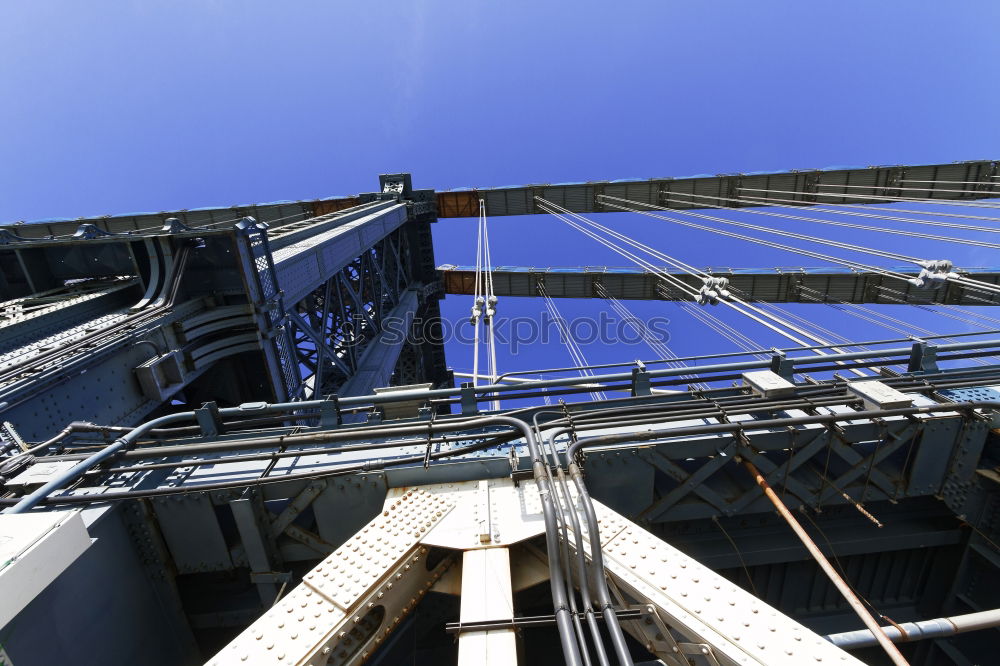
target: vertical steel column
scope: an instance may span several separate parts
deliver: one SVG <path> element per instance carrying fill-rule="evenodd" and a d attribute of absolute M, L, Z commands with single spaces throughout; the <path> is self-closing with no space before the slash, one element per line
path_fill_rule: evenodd
<path fill-rule="evenodd" d="M 482 548 L 463 552 L 460 623 L 513 620 L 513 605 L 509 548 Z M 513 627 L 475 631 L 463 631 L 459 637 L 458 666 L 509 666 L 517 663 L 516 638 Z"/>

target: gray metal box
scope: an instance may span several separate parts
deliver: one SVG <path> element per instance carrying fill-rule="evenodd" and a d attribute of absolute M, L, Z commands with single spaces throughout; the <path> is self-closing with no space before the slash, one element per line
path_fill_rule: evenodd
<path fill-rule="evenodd" d="M 867 408 L 873 410 L 894 409 L 912 406 L 913 402 L 912 398 L 876 380 L 850 382 L 847 386 L 849 392 L 861 398 Z"/>
<path fill-rule="evenodd" d="M 795 389 L 795 385 L 772 371 L 756 371 L 742 374 L 743 384 L 749 386 L 755 394 L 766 398 L 781 397 L 793 394 Z"/>

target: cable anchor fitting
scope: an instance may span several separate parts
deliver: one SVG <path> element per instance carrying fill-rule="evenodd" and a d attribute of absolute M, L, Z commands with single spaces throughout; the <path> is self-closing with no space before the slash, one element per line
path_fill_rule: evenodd
<path fill-rule="evenodd" d="M 712 305 L 717 305 L 721 299 L 729 299 L 730 293 L 728 290 L 729 282 L 728 278 L 720 277 L 702 277 L 703 284 L 698 293 L 697 302 L 701 305 L 711 304 Z"/>
<path fill-rule="evenodd" d="M 917 277 L 908 279 L 907 282 L 918 288 L 927 289 L 938 288 L 949 279 L 959 278 L 959 274 L 953 271 L 953 262 L 949 260 L 924 260 L 917 263 L 921 266 L 921 271 Z"/>

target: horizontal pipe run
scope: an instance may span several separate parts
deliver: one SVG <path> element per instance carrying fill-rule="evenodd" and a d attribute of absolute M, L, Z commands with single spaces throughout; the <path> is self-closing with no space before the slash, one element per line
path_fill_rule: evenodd
<path fill-rule="evenodd" d="M 3 513 L 23 513 L 29 511 L 47 498 L 50 494 L 67 486 L 79 479 L 91 468 L 98 465 L 111 458 L 121 451 L 125 449 L 147 432 L 159 426 L 170 424 L 194 417 L 194 412 L 184 412 L 160 417 L 137 427 L 130 432 L 117 439 L 111 444 L 78 463 L 71 468 L 58 474 L 51 480 L 33 492 L 19 500 L 13 507 L 6 509 Z"/>
<path fill-rule="evenodd" d="M 706 424 L 686 427 L 665 431 L 646 431 L 596 436 L 579 440 L 568 447 L 566 454 L 566 460 L 571 461 L 579 449 L 595 446 L 708 434 L 733 433 L 781 428 L 799 425 L 822 424 L 831 424 L 841 421 L 848 421 L 868 419 L 883 419 L 889 417 L 942 412 L 957 412 L 975 409 L 1000 409 L 1000 401 L 981 400 L 977 401 L 940 403 L 932 405 L 883 410 L 874 410 L 832 414 L 811 415 L 773 419 L 766 419 L 743 422 Z"/>
<path fill-rule="evenodd" d="M 650 416 L 637 421 L 629 420 L 629 416 L 651 412 L 656 422 L 717 417 L 727 412 L 745 414 L 840 405 L 846 402 L 859 402 L 857 397 L 840 392 L 839 386 L 824 390 L 811 389 L 789 398 L 763 401 L 755 396 L 737 395 L 715 400 L 689 400 L 669 404 L 635 405 L 613 409 L 577 412 L 573 423 L 597 423 L 602 426 L 623 425 L 650 422 Z M 119 455 L 122 460 L 216 453 L 274 447 L 288 447 L 356 440 L 369 436 L 372 440 L 386 435 L 425 434 L 429 431 L 427 425 L 409 423 L 377 427 L 360 427 L 325 431 L 174 445 L 162 444 L 133 449 Z M 338 447 L 330 452 L 426 444 L 426 438 L 385 443 Z M 327 449 L 296 449 L 285 451 L 283 455 L 314 455 Z M 49 460 L 80 460 L 87 457 L 83 454 L 66 454 L 45 458 Z M 219 464 L 231 459 L 213 459 L 196 462 L 208 464 Z M 593 420 L 606 415 L 606 420 Z M 544 428 L 553 424 L 545 423 Z"/>
<path fill-rule="evenodd" d="M 835 423 L 841 421 L 978 409 L 1000 409 L 1000 401 L 970 401 L 945 403 L 918 407 L 846 413 L 733 423 L 708 424 L 676 429 L 668 433 L 663 431 L 644 431 L 601 436 L 579 440 L 567 449 L 567 460 L 571 460 L 580 447 L 682 436 L 774 428 L 813 423 Z M 321 471 L 311 471 L 261 479 L 197 484 L 186 487 L 156 488 L 151 490 L 111 492 L 98 495 L 59 497 L 49 504 L 83 504 L 143 497 L 240 488 L 255 485 L 305 479 L 314 479 L 370 471 L 422 461 L 425 456 L 417 455 L 387 461 L 378 460 Z M 447 430 L 452 432 L 466 428 L 499 424 L 502 417 L 485 417 L 450 425 Z M 431 453 L 431 459 L 443 459 L 457 456 L 493 445 L 488 443 L 462 447 L 456 450 Z M 419 432 L 426 433 L 429 425 L 423 423 Z M 88 470 L 82 469 L 73 478 L 79 478 Z M 30 506 L 35 506 L 46 499 L 42 496 Z M 0 500 L 0 505 L 11 504 L 11 500 Z M 83 462 L 69 471 L 76 470 L 87 463 Z M 64 482 L 49 493 L 68 484 Z M 32 494 L 37 496 L 45 487 Z"/>
<path fill-rule="evenodd" d="M 888 626 L 882 627 L 883 632 L 892 642 L 909 642 L 926 639 L 943 637 L 978 630 L 1000 627 L 1000 608 L 987 611 Z M 826 635 L 824 638 L 842 649 L 858 649 L 874 646 L 876 641 L 871 631 L 865 629 Z"/>

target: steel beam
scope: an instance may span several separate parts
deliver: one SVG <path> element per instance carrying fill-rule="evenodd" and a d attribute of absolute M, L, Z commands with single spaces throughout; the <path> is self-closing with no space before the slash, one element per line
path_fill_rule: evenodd
<path fill-rule="evenodd" d="M 903 281 L 879 274 L 832 267 L 807 269 L 790 267 L 769 269 L 705 268 L 712 276 L 728 279 L 730 286 L 751 300 L 778 303 L 818 303 L 827 302 L 897 304 L 939 303 L 965 305 L 987 305 L 979 292 L 970 291 L 957 284 L 947 283 L 936 289 L 919 289 Z M 543 284 L 547 293 L 554 298 L 603 298 L 598 285 L 612 297 L 624 300 L 691 300 L 672 288 L 664 288 L 663 279 L 649 271 L 635 268 L 591 267 L 522 267 L 503 266 L 493 269 L 494 292 L 499 296 L 540 297 L 539 284 Z M 473 267 L 445 265 L 438 268 L 446 294 L 473 294 L 476 273 Z M 989 284 L 1000 284 L 1000 268 L 979 268 L 962 271 L 967 276 Z M 702 280 L 664 266 L 663 272 L 673 275 L 696 290 L 702 287 Z M 892 270 L 915 277 L 918 273 L 911 267 L 899 267 Z"/>
<path fill-rule="evenodd" d="M 686 178 L 663 178 L 532 185 L 437 192 L 438 217 L 477 217 L 480 198 L 485 201 L 487 215 L 491 217 L 541 213 L 533 198 L 537 196 L 576 212 L 615 212 L 613 208 L 602 206 L 597 197 L 603 195 L 676 208 L 698 208 L 704 205 L 732 206 L 729 199 L 744 188 L 794 191 L 796 195 L 775 194 L 775 198 L 791 198 L 802 203 L 858 203 L 857 199 L 842 196 L 847 193 L 873 197 L 870 201 L 892 201 L 892 197 L 972 200 L 1000 196 L 1000 187 L 993 177 L 1000 174 L 1000 161 L 974 161 L 938 165 L 894 166 L 823 170 L 803 170 L 767 173 L 705 175 Z M 671 193 L 704 195 L 718 199 L 701 199 L 689 205 L 670 197 Z M 946 181 L 968 181 L 976 184 L 957 186 Z M 916 190 L 912 189 L 915 180 L 920 182 Z"/>
<path fill-rule="evenodd" d="M 659 658 L 674 664 L 678 654 L 701 659 L 703 663 L 733 666 L 748 664 L 798 666 L 804 663 L 863 664 L 818 635 L 600 503 L 594 502 L 600 530 L 599 536 L 607 575 L 613 583 L 621 601 L 652 607 L 654 623 L 644 626 L 638 622 L 626 622 L 622 625 Z M 589 557 L 592 534 L 584 533 L 584 552 Z M 570 549 L 576 552 L 576 540 L 567 539 Z"/>
<path fill-rule="evenodd" d="M 407 221 L 406 205 L 393 202 L 387 202 L 368 214 L 328 230 L 275 250 L 273 256 L 277 281 L 284 293 L 284 300 L 289 303 L 296 303 L 390 233 Z"/>

